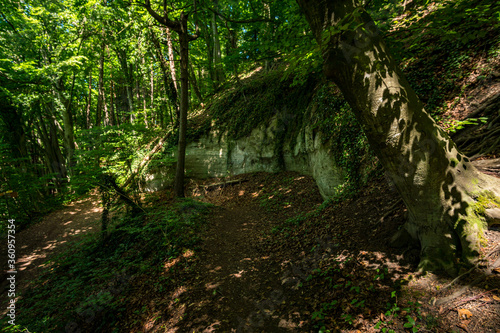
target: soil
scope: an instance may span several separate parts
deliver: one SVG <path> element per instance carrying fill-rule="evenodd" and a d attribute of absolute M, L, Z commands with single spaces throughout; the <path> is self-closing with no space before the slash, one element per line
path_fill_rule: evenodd
<path fill-rule="evenodd" d="M 423 275 L 416 272 L 420 249 L 407 246 L 397 250 L 387 245 L 392 234 L 405 221 L 405 209 L 395 192 L 383 178 L 364 188 L 358 196 L 338 204 L 333 204 L 315 213 L 323 202 L 312 179 L 295 173 L 286 172 L 278 174 L 250 174 L 226 179 L 228 186 L 214 186 L 208 184 L 221 184 L 223 180 L 192 183 L 190 191 L 193 197 L 216 205 L 203 238 L 203 246 L 196 252 L 188 251 L 182 256 L 165 264 L 165 275 L 171 280 L 166 292 L 154 293 L 155 286 L 144 279 L 133 293 L 144 295 L 148 314 L 136 316 L 130 310 L 131 320 L 142 324 L 126 326 L 129 332 L 318 332 L 323 327 L 333 332 L 378 332 L 385 327 L 399 332 L 412 331 L 405 327 L 411 314 L 417 332 L 500 332 L 500 275 L 491 268 L 498 266 L 500 233 L 497 229 L 486 232 L 485 259 L 480 267 L 464 272 L 456 281 L 446 276 L 428 273 Z M 352 287 L 336 289 L 328 281 L 340 282 Z M 397 317 L 387 312 L 396 303 L 399 308 Z M 338 306 L 317 314 L 331 302 L 337 302 Z M 336 268 L 335 272 L 324 275 L 332 267 Z M 378 329 L 374 329 L 380 320 L 384 324 Z M 309 213 L 308 219 L 296 218 Z M 362 306 L 356 306 L 363 299 Z"/>
<path fill-rule="evenodd" d="M 384 327 L 399 332 L 409 332 L 407 315 L 414 319 L 416 332 L 500 332 L 500 233 L 498 229 L 488 230 L 485 236 L 484 261 L 472 270 L 464 270 L 457 279 L 437 274 L 420 275 L 416 272 L 419 250 L 411 246 L 395 249 L 387 245 L 392 234 L 405 220 L 405 209 L 398 195 L 383 177 L 373 182 L 351 199 L 322 206 L 323 202 L 313 179 L 290 172 L 276 174 L 248 174 L 221 180 L 193 181 L 189 187 L 190 196 L 214 205 L 199 249 L 185 251 L 182 256 L 164 263 L 164 270 L 161 274 L 135 277 L 127 297 L 132 298 L 125 322 L 121 322 L 119 331 L 126 332 L 319 332 L 322 326 L 333 332 L 379 332 Z M 22 244 L 19 248 L 19 290 L 36 275 L 42 262 L 54 257 L 80 235 L 99 231 L 100 211 L 96 197 L 91 197 L 48 216 L 40 223 L 17 235 Z M 235 180 L 228 186 L 205 186 Z M 400 309 L 391 313 L 395 303 Z M 375 329 L 379 321 L 383 325 Z"/>
<path fill-rule="evenodd" d="M 16 237 L 16 286 L 17 290 L 25 290 L 28 286 L 30 282 L 35 280 L 46 262 L 57 257 L 84 235 L 90 235 L 100 231 L 100 221 L 102 210 L 98 196 L 95 194 L 74 202 L 61 209 L 48 214 L 40 223 L 35 224 L 15 235 Z M 0 288 L 2 291 L 1 303 L 2 315 L 5 314 L 5 308 L 7 292 L 9 288 L 6 277 L 7 277 L 7 259 L 1 261 L 4 274 Z M 5 244 L 2 244 L 2 253 L 7 253 Z"/>

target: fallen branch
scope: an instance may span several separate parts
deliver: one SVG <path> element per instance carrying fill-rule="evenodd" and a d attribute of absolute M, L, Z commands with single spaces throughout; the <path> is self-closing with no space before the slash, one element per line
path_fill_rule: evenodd
<path fill-rule="evenodd" d="M 224 188 L 224 187 L 236 185 L 247 181 L 249 181 L 245 179 L 241 179 L 239 180 L 227 181 L 213 184 L 205 185 L 203 187 L 205 191 L 208 191 L 220 188 Z"/>
<path fill-rule="evenodd" d="M 451 302 L 452 301 L 459 297 L 464 293 L 470 288 L 478 284 L 486 279 L 486 277 L 490 276 L 495 268 L 499 267 L 500 265 L 500 258 L 498 258 L 493 265 L 489 266 L 485 273 L 477 278 L 469 284 L 465 286 L 464 286 L 452 294 L 453 295 L 448 296 L 436 301 L 435 305 L 440 305 Z M 462 274 L 462 276 L 469 273 L 470 272 L 465 272 L 467 273 Z M 488 291 L 490 292 L 497 289 L 495 289 Z M 454 282 L 453 280 L 452 283 Z"/>
<path fill-rule="evenodd" d="M 468 274 L 474 270 L 476 267 L 477 269 L 477 265 L 476 265 L 466 272 L 458 276 L 442 289 L 446 289 L 453 285 L 454 283 L 464 276 Z"/>
<path fill-rule="evenodd" d="M 477 295 L 469 297 L 461 301 L 454 305 L 454 307 L 459 307 L 457 306 L 463 305 L 471 301 L 473 301 L 479 299 L 485 295 L 489 294 L 492 292 L 497 290 L 498 289 L 494 289 L 487 291 Z"/>
<path fill-rule="evenodd" d="M 131 184 L 132 181 L 140 171 L 150 163 L 152 156 L 160 150 L 163 146 L 164 142 L 168 139 L 170 135 L 168 133 L 165 137 L 161 138 L 157 144 L 155 146 L 143 159 L 136 168 L 132 171 L 130 176 L 127 179 L 122 186 L 122 188 L 126 188 L 127 186 Z"/>

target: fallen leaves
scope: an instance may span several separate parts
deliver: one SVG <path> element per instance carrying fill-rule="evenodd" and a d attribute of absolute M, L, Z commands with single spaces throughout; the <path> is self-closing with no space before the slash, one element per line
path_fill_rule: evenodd
<path fill-rule="evenodd" d="M 468 319 L 474 315 L 468 310 L 466 309 L 459 309 L 457 310 L 459 318 L 460 319 Z"/>

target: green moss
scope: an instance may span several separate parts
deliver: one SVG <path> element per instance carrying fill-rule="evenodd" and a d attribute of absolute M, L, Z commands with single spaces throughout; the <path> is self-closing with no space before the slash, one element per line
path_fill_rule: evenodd
<path fill-rule="evenodd" d="M 249 135 L 253 129 L 264 123 L 268 122 L 274 115 L 280 115 L 285 123 L 285 132 L 289 132 L 302 120 L 302 116 L 311 101 L 314 88 L 318 82 L 318 75 L 311 75 L 306 79 L 292 87 L 293 77 L 283 79 L 284 75 L 283 70 L 277 70 L 266 73 L 258 73 L 242 82 L 240 86 L 228 91 L 214 99 L 208 107 L 209 118 L 213 121 L 213 129 L 217 129 L 227 132 L 228 138 L 235 140 Z"/>
<path fill-rule="evenodd" d="M 324 143 L 331 142 L 332 152 L 336 162 L 346 172 L 346 183 L 350 186 L 356 188 L 366 182 L 367 177 L 376 167 L 375 158 L 369 147 L 367 139 L 362 130 L 360 125 L 350 107 L 334 84 L 330 83 L 324 83 L 318 88 L 314 98 L 313 108 L 311 106 L 309 116 L 316 131 L 320 132 L 325 135 L 322 138 Z"/>
<path fill-rule="evenodd" d="M 468 223 L 471 227 L 475 227 L 479 230 L 483 230 L 487 228 L 487 223 L 485 219 L 485 213 L 486 209 L 496 207 L 500 207 L 500 198 L 496 197 L 491 191 L 483 191 L 483 192 L 473 195 L 475 201 L 468 206 L 466 210 L 467 219 Z M 480 241 L 483 246 L 486 241 L 480 232 Z"/>

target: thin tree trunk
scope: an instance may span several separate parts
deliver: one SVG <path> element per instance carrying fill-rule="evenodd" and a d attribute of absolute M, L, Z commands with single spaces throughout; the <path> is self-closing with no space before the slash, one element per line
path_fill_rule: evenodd
<path fill-rule="evenodd" d="M 171 77 L 176 91 L 178 91 L 177 81 L 175 64 L 174 51 L 170 29 L 167 27 L 165 27 L 165 31 L 166 35 L 168 50 L 168 57 Z"/>
<path fill-rule="evenodd" d="M 99 68 L 98 91 L 98 99 L 96 111 L 96 125 L 97 127 L 101 126 L 102 116 L 103 112 L 104 98 L 104 62 L 105 42 L 103 41 L 101 45 L 101 51 L 99 61 Z"/>
<path fill-rule="evenodd" d="M 194 69 L 192 63 L 190 63 L 190 69 L 189 73 L 190 81 L 191 86 L 200 103 L 202 103 L 204 102 L 203 97 L 198 86 L 198 83 L 196 78 L 196 74 Z"/>
<path fill-rule="evenodd" d="M 92 91 L 92 74 L 90 69 L 89 71 L 88 91 L 88 97 L 86 111 L 85 117 L 86 123 L 86 128 L 89 129 L 92 127 L 91 120 L 91 111 Z"/>
<path fill-rule="evenodd" d="M 177 197 L 184 197 L 185 156 L 186 146 L 187 119 L 188 101 L 188 90 L 189 84 L 188 79 L 189 51 L 189 38 L 187 24 L 187 16 L 185 13 L 181 13 L 180 24 L 181 22 L 181 32 L 179 33 L 180 45 L 181 75 L 181 96 L 180 111 L 179 134 L 177 161 L 175 181 L 175 192 Z"/>
<path fill-rule="evenodd" d="M 269 22 L 265 24 L 267 27 L 263 35 L 263 40 L 270 41 L 273 39 L 271 37 L 272 33 L 271 29 L 272 27 L 270 22 Z M 266 2 L 263 2 L 264 10 L 264 17 L 266 17 L 269 21 L 271 17 L 271 11 L 270 4 Z M 267 73 L 269 71 L 271 66 L 270 65 L 271 62 L 268 57 L 268 54 L 265 54 L 266 58 L 264 61 L 264 69 Z"/>
<path fill-rule="evenodd" d="M 110 125 L 112 125 L 113 126 L 118 124 L 117 119 L 116 121 L 117 117 L 115 114 L 115 109 L 114 104 L 115 98 L 114 83 L 112 74 L 112 70 L 110 73 Z"/>
<path fill-rule="evenodd" d="M 152 63 L 150 66 L 150 106 L 152 121 L 155 127 L 156 124 L 156 120 L 154 118 L 153 112 L 154 108 L 154 68 Z"/>
<path fill-rule="evenodd" d="M 164 85 L 167 96 L 169 100 L 172 104 L 177 116 L 177 124 L 179 120 L 179 104 L 176 83 L 173 79 L 174 75 L 169 75 L 169 65 L 163 55 L 159 41 L 154 32 L 153 29 L 150 30 L 152 42 L 155 49 L 156 55 L 159 61 L 163 76 Z M 171 70 L 173 64 L 170 64 L 170 72 Z M 173 68 L 175 69 L 175 65 Z"/>
<path fill-rule="evenodd" d="M 224 71 L 222 67 L 221 50 L 219 35 L 217 25 L 217 15 L 213 11 L 212 16 L 211 24 L 212 28 L 213 48 L 213 61 L 215 77 L 216 85 L 216 89 L 222 84 L 225 79 Z M 218 0 L 213 0 L 214 6 L 214 10 L 218 12 Z"/>

